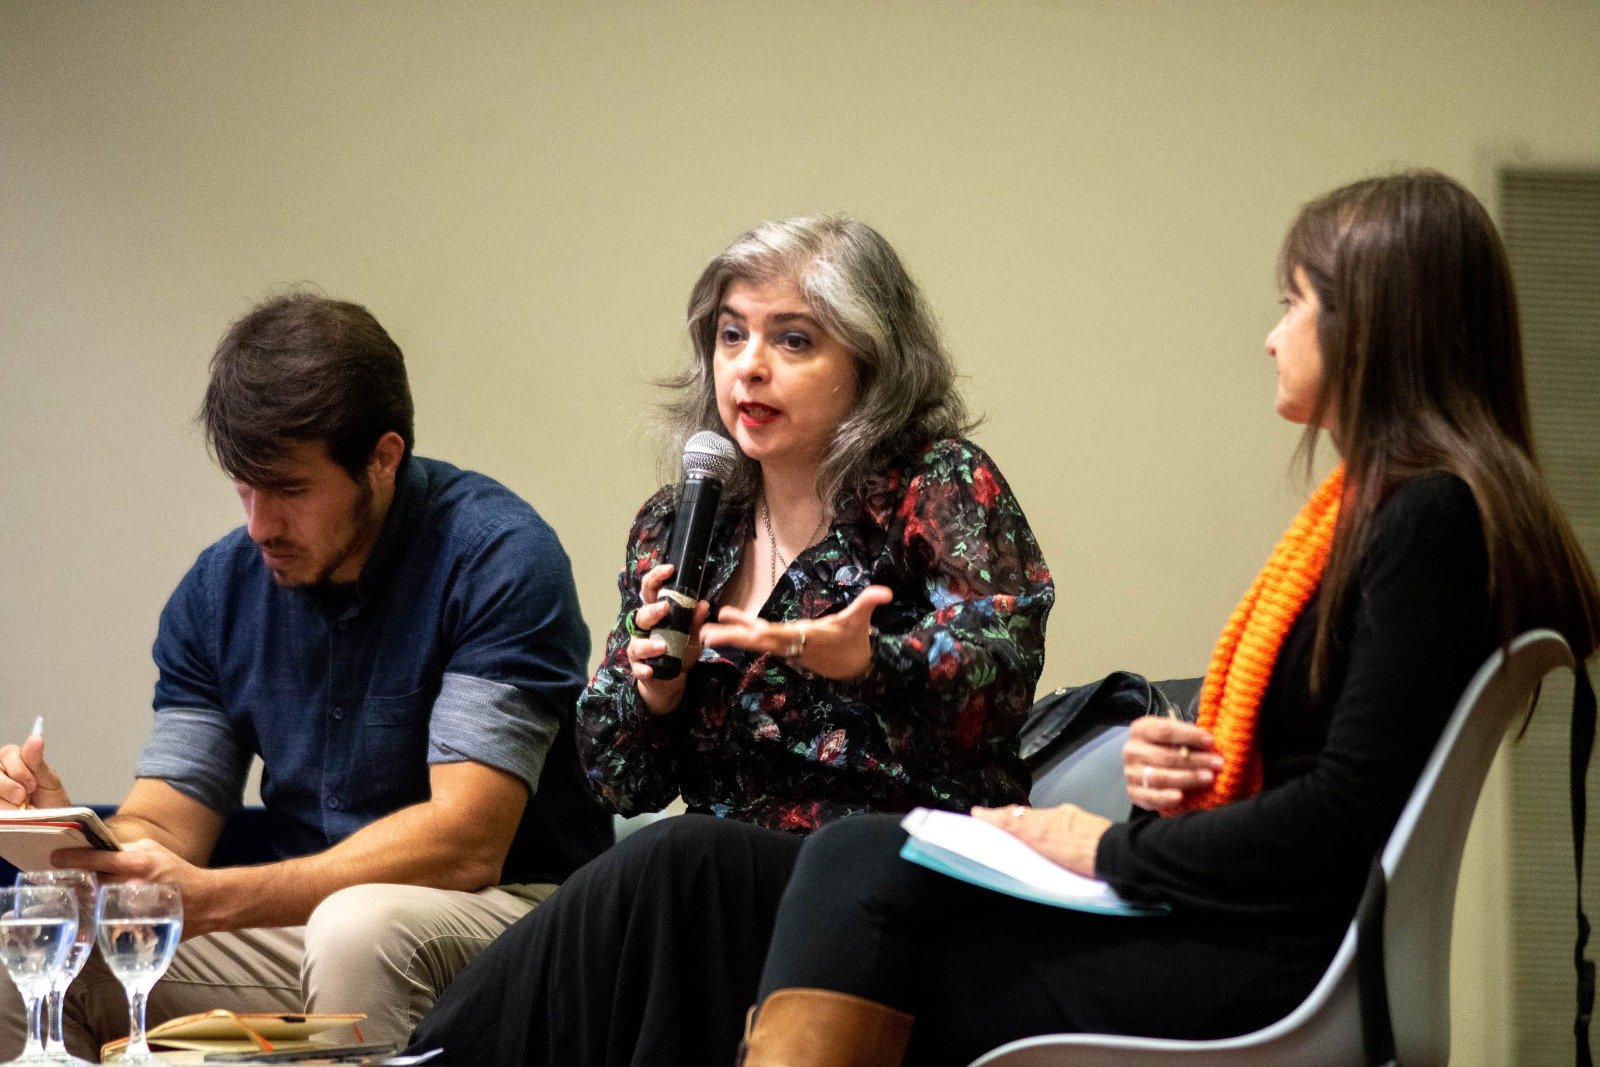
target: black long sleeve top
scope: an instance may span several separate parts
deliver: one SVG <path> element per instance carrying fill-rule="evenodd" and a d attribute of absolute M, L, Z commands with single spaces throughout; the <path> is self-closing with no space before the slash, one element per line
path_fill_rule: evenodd
<path fill-rule="evenodd" d="M 1383 845 L 1460 694 L 1497 639 L 1490 612 L 1486 553 L 1478 510 L 1467 485 L 1453 475 L 1438 473 L 1417 478 L 1394 489 L 1376 511 L 1338 630 L 1338 655 L 1320 697 L 1310 695 L 1310 671 L 1318 604 L 1314 598 L 1286 637 L 1260 710 L 1259 726 L 1265 785 L 1259 794 L 1221 808 L 1161 818 L 1144 811 L 1106 831 L 1098 847 L 1096 872 L 1124 894 L 1171 901 L 1177 909 L 1247 919 L 1253 925 L 1322 939 L 1339 936 L 1354 914 L 1372 858 Z"/>

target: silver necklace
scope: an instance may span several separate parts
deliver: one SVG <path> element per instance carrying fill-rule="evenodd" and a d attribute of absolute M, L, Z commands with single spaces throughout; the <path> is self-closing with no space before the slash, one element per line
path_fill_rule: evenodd
<path fill-rule="evenodd" d="M 775 588 L 780 570 L 778 563 L 782 562 L 782 569 L 786 572 L 789 561 L 782 558 L 779 554 L 773 525 L 771 519 L 770 505 L 763 491 L 761 504 L 762 520 L 769 544 L 769 582 Z M 826 509 L 808 538 L 804 547 L 808 547 L 817 540 L 826 524 Z"/>

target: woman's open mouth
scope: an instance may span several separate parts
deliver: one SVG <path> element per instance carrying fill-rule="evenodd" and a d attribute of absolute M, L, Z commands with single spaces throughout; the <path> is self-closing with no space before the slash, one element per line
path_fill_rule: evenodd
<path fill-rule="evenodd" d="M 761 426 L 769 423 L 776 419 L 781 412 L 777 409 L 758 403 L 749 402 L 738 404 L 738 410 L 741 422 L 747 426 Z"/>

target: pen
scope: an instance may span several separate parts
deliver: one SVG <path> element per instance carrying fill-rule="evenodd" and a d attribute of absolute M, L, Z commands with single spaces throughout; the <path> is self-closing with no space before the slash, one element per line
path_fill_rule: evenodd
<path fill-rule="evenodd" d="M 37 715 L 30 734 L 31 737 L 42 738 L 44 722 L 42 715 Z M 31 806 L 26 799 L 20 805 L 18 810 L 28 810 Z"/>

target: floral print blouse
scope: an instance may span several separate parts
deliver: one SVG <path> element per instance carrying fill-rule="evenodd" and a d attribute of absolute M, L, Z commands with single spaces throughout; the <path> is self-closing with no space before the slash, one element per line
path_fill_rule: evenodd
<path fill-rule="evenodd" d="M 601 665 L 578 701 L 578 747 L 591 787 L 622 815 L 659 810 L 681 793 L 689 809 L 803 834 L 838 816 L 869 810 L 899 811 L 920 805 L 955 810 L 1025 801 L 1031 780 L 1017 753 L 1017 737 L 1042 671 L 1046 620 L 1054 601 L 1054 585 L 1022 510 L 992 460 L 969 440 L 943 439 L 872 477 L 857 492 L 841 494 L 826 536 L 792 561 L 759 613 L 773 622 L 819 617 L 841 610 L 871 583 L 889 586 L 895 599 L 874 612 L 873 668 L 863 682 L 845 683 L 824 679 L 771 654 L 705 649 L 689 671 L 683 701 L 673 713 L 654 717 L 639 702 L 626 655 L 628 635 L 621 619 L 641 604 L 641 580 L 666 554 L 675 510 L 675 486 L 655 493 L 635 518 L 620 579 L 621 609 Z M 705 597 L 715 608 L 754 530 L 753 510 L 745 507 L 719 513 L 707 564 Z"/>

